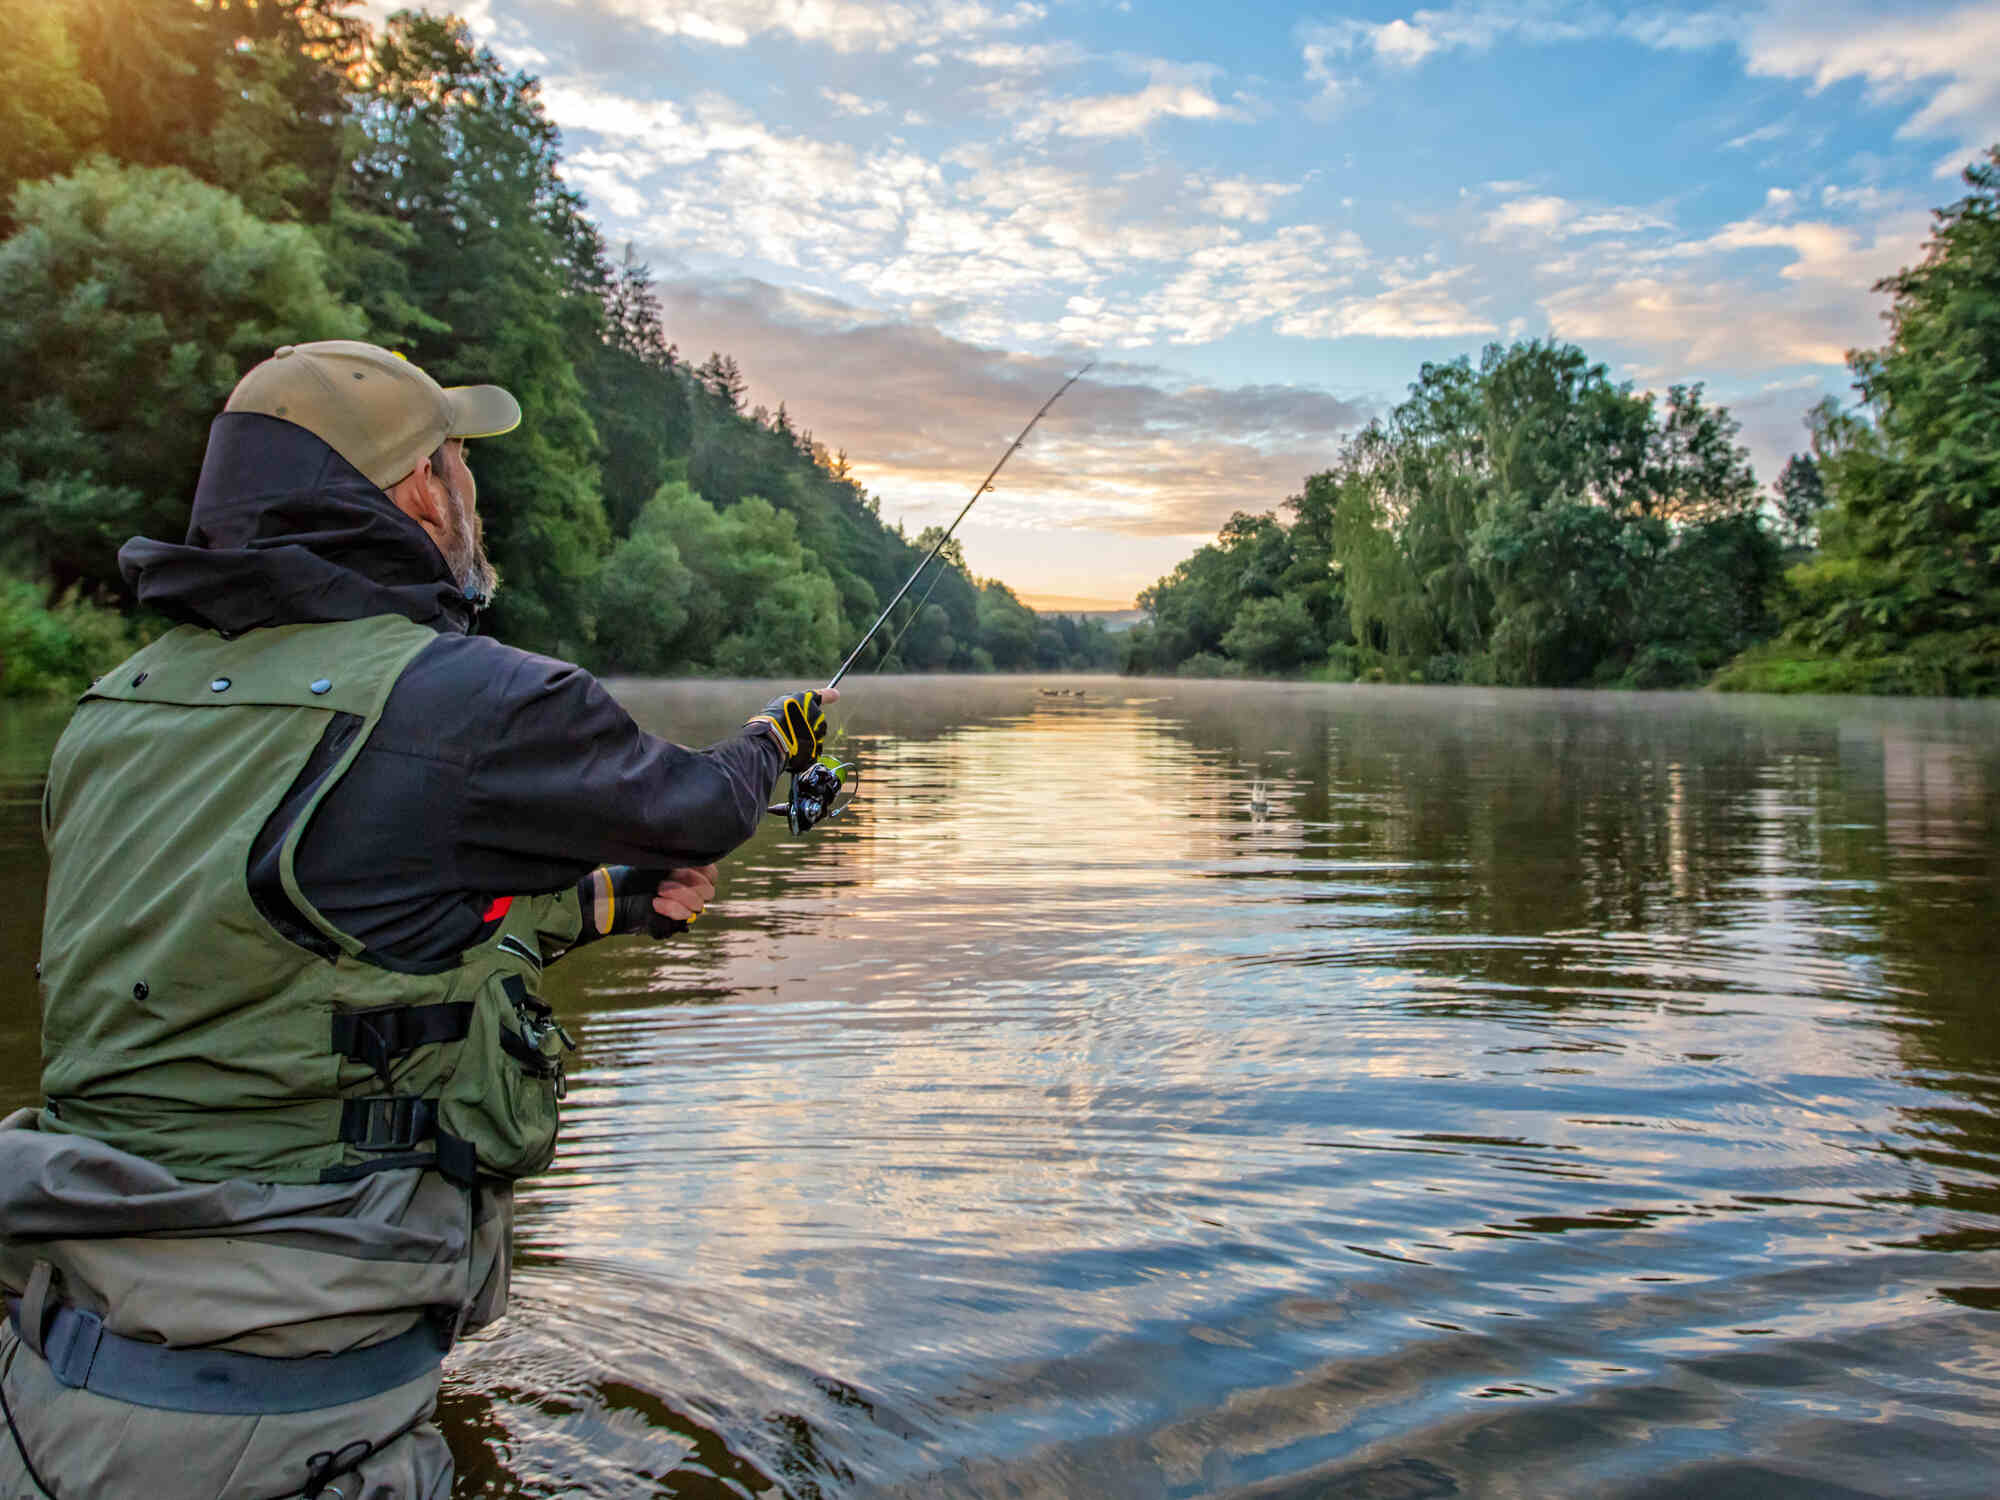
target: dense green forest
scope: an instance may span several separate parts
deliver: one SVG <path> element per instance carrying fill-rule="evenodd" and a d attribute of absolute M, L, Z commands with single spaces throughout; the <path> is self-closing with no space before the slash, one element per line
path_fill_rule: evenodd
<path fill-rule="evenodd" d="M 1967 196 L 1938 213 L 1922 262 L 1876 287 L 1890 296 L 1888 345 L 1849 355 L 1859 403 L 1824 402 L 1809 415 L 1810 450 L 1788 461 L 1768 495 L 1760 491 L 1727 411 L 1707 404 L 1698 385 L 1639 395 L 1573 346 L 1535 342 L 1489 347 L 1479 360 L 1424 365 L 1405 402 L 1360 432 L 1277 513 L 1234 515 L 1218 536 L 1139 597 L 1152 619 L 1125 640 L 1127 671 L 1192 675 L 1307 674 L 1340 680 L 1664 687 L 1705 683 L 1736 690 L 1953 694 L 2000 693 L 2000 148 L 1966 173 Z"/>
<path fill-rule="evenodd" d="M 209 422 L 242 372 L 282 343 L 359 336 L 402 350 L 447 384 L 493 380 L 517 394 L 530 420 L 476 454 L 488 542 L 504 580 L 487 628 L 514 642 L 620 672 L 812 673 L 834 666 L 929 547 L 886 526 L 844 459 L 777 410 L 746 409 L 744 377 L 725 353 L 691 365 L 673 345 L 645 266 L 613 254 L 560 173 L 559 139 L 530 76 L 507 70 L 456 21 L 404 13 L 378 33 L 350 13 L 352 0 L 0 0 L 0 406 L 0 521 L 12 539 L 0 589 L 0 694 L 72 686 L 151 627 L 125 615 L 115 549 L 131 535 L 181 536 Z M 1035 615 L 1000 582 L 974 580 L 955 548 L 890 660 L 879 643 L 860 667 L 974 670 L 1115 667 L 1117 644 L 1097 626 Z"/>

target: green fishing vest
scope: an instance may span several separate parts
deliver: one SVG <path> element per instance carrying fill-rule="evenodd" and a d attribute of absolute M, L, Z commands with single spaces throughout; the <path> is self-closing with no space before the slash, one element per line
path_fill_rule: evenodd
<path fill-rule="evenodd" d="M 80 1132 L 138 1154 L 189 1180 L 337 1181 L 387 1166 L 434 1166 L 460 1181 L 537 1172 L 553 1155 L 566 1037 L 538 995 L 542 966 L 577 939 L 581 918 L 575 893 L 493 901 L 491 934 L 440 973 L 396 972 L 320 914 L 298 887 L 293 862 L 304 830 L 372 733 L 395 680 L 435 633 L 397 615 L 348 622 L 258 629 L 232 640 L 194 627 L 177 628 L 92 684 L 54 752 L 43 809 L 51 865 L 42 952 L 44 1130 Z M 287 912 L 259 903 L 249 875 L 253 846 L 331 727 L 350 736 L 275 848 Z"/>

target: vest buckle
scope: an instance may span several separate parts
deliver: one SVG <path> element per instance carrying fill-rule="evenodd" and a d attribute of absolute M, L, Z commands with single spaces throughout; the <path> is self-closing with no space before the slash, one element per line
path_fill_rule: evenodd
<path fill-rule="evenodd" d="M 357 1097 L 344 1102 L 341 1138 L 359 1150 L 375 1152 L 411 1150 L 435 1134 L 436 1122 L 435 1104 L 417 1095 Z"/>

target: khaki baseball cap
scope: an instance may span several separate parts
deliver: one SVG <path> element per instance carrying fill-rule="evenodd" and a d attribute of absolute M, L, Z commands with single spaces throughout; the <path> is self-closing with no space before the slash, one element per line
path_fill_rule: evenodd
<path fill-rule="evenodd" d="M 508 391 L 492 385 L 445 388 L 399 354 L 363 341 L 331 340 L 281 347 L 242 378 L 226 402 L 225 411 L 259 413 L 287 420 L 315 434 L 377 486 L 386 490 L 407 476 L 447 439 L 490 437 L 513 430 L 521 421 L 520 405 Z"/>

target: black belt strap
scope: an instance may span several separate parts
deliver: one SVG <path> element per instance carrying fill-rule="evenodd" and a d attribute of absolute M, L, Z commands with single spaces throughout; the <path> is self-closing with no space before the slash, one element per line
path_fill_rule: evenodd
<path fill-rule="evenodd" d="M 386 1079 L 389 1063 L 425 1045 L 463 1040 L 469 1033 L 475 1002 L 465 1001 L 412 1006 L 391 1005 L 361 1010 L 336 1012 L 332 1019 L 332 1050 L 337 1054 L 365 1063 Z"/>
<path fill-rule="evenodd" d="M 40 1334 L 42 1354 L 58 1382 L 139 1406 L 172 1411 L 240 1415 L 309 1411 L 366 1399 L 403 1385 L 439 1368 L 443 1350 L 433 1324 L 423 1317 L 408 1331 L 381 1343 L 335 1355 L 283 1358 L 201 1348 L 177 1348 L 131 1339 L 105 1330 L 100 1316 L 72 1305 L 57 1303 Z M 20 1299 L 7 1297 L 8 1315 L 25 1346 L 35 1342 L 23 1325 Z"/>

